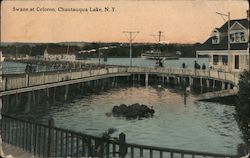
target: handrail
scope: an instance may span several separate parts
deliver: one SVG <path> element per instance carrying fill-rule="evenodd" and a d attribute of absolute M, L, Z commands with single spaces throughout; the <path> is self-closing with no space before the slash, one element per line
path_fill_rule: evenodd
<path fill-rule="evenodd" d="M 130 147 L 141 148 L 150 150 L 154 150 L 168 152 L 173 153 L 186 154 L 191 155 L 204 156 L 221 157 L 225 157 L 236 158 L 237 156 L 237 155 L 221 154 L 208 152 L 204 152 L 189 150 L 179 149 L 158 147 L 145 145 L 134 144 L 132 143 L 127 143 L 127 146 Z"/>
<path fill-rule="evenodd" d="M 219 72 L 212 70 L 196 70 L 192 69 L 170 68 L 159 68 L 137 67 L 116 66 L 114 67 L 110 66 L 102 67 L 95 66 L 97 67 L 91 67 L 85 69 L 81 68 L 70 70 L 66 70 L 50 72 L 30 73 L 15 75 L 3 75 L 3 87 L 1 87 L 0 91 L 7 91 L 38 86 L 50 84 L 61 83 L 69 80 L 79 80 L 90 77 L 100 76 L 108 74 L 112 74 L 117 75 L 126 73 L 128 74 L 153 74 L 170 76 L 172 75 L 176 76 L 189 77 L 202 77 L 206 79 L 210 79 L 219 80 L 223 82 L 227 82 L 237 87 L 239 80 L 238 75 L 231 74 L 226 72 Z"/>
<path fill-rule="evenodd" d="M 19 146 L 31 151 L 33 150 L 28 147 L 32 145 L 29 142 L 27 146 L 27 142 L 36 140 L 40 142 L 39 137 L 37 139 L 37 135 L 44 135 L 46 138 L 42 137 L 43 140 L 41 144 L 46 146 L 46 144 L 43 144 L 50 141 L 46 141 L 47 137 L 47 133 L 54 135 L 52 142 L 54 142 L 54 148 L 53 143 L 49 145 L 52 145 L 55 155 L 60 151 L 63 149 L 68 150 L 67 147 L 70 146 L 71 154 L 79 150 L 80 147 L 83 151 L 83 144 L 79 146 L 79 138 L 85 138 L 82 140 L 89 140 L 86 145 L 88 148 L 88 156 L 90 153 L 90 149 L 92 145 L 92 139 L 95 143 L 96 147 L 100 145 L 104 147 L 106 143 L 106 147 L 111 145 L 113 154 L 117 153 L 116 146 L 120 146 L 121 150 L 124 146 L 127 152 L 128 147 L 132 150 L 136 148 L 140 149 L 140 151 L 146 150 L 151 152 L 154 151 L 161 153 L 179 154 L 183 155 L 201 156 L 219 157 L 224 158 L 235 158 L 240 157 L 236 155 L 222 154 L 206 152 L 178 149 L 159 147 L 144 145 L 130 143 L 126 143 L 122 144 L 118 139 L 116 140 L 105 139 L 101 137 L 94 136 L 78 132 L 72 131 L 73 130 L 59 128 L 54 126 L 46 125 L 28 120 L 26 120 L 3 114 L 3 118 L 1 121 L 1 127 L 3 134 L 3 140 L 7 139 L 8 143 L 12 143 Z M 13 130 L 19 130 L 22 126 L 21 134 L 25 134 L 22 131 L 27 131 L 26 135 L 22 136 L 28 140 L 22 140 L 25 142 L 23 146 L 19 143 L 14 142 L 14 136 L 10 134 L 17 133 L 19 131 L 14 132 Z M 71 143 L 64 147 L 60 147 L 64 141 Z M 45 150 L 42 153 L 38 152 L 37 154 L 43 155 L 43 156 L 47 154 Z M 61 133 L 60 140 L 56 139 Z M 105 151 L 109 151 L 110 147 L 108 147 Z M 37 142 L 34 142 L 35 145 L 38 145 Z M 41 149 L 32 149 L 36 151 Z M 39 133 L 38 129 L 42 130 Z M 134 154 L 133 152 L 129 154 Z M 73 144 L 74 150 L 72 147 Z M 133 155 L 130 156 L 133 157 Z M 34 132 L 29 132 L 32 131 Z M 20 138 L 15 138 L 18 139 Z M 119 145 L 124 145 L 122 146 Z"/>

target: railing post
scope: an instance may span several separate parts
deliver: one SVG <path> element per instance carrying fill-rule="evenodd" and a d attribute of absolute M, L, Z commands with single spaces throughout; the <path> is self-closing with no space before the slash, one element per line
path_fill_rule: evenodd
<path fill-rule="evenodd" d="M 47 155 L 48 157 L 52 157 L 53 155 L 53 149 L 54 145 L 53 147 L 54 139 L 54 127 L 55 125 L 54 120 L 52 117 L 49 121 L 48 125 L 49 125 L 48 140 L 48 146 L 47 150 L 48 148 Z"/>
<path fill-rule="evenodd" d="M 45 73 L 43 71 L 42 76 L 43 84 L 45 84 Z"/>
<path fill-rule="evenodd" d="M 245 145 L 243 144 L 239 144 L 237 147 L 237 151 L 238 155 L 236 156 L 241 157 L 245 156 L 249 153 L 247 153 L 247 149 Z"/>
<path fill-rule="evenodd" d="M 125 157 L 127 153 L 126 140 L 126 135 L 123 133 L 122 132 L 119 136 L 119 157 L 124 158 Z"/>
<path fill-rule="evenodd" d="M 28 87 L 29 85 L 29 74 L 27 73 L 26 72 L 25 79 L 26 77 L 25 82 L 26 80 L 25 86 Z"/>

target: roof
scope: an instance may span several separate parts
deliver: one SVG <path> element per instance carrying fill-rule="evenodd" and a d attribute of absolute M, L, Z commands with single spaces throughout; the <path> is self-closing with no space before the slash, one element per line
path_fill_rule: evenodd
<path fill-rule="evenodd" d="M 236 22 L 238 22 L 239 23 L 247 29 L 249 28 L 249 23 L 248 19 L 236 19 L 234 20 L 230 20 L 230 27 Z M 223 25 L 221 25 L 223 26 L 218 29 L 220 33 L 221 32 L 227 32 L 228 28 L 228 21 Z"/>
<path fill-rule="evenodd" d="M 77 53 L 77 51 L 74 47 L 70 47 L 69 45 L 69 52 L 68 50 L 68 46 L 50 46 L 46 48 L 48 54 L 68 54 L 72 55 Z"/>
<path fill-rule="evenodd" d="M 220 43 L 218 44 L 212 44 L 212 37 L 210 37 L 201 45 L 197 47 L 197 50 L 227 50 L 228 48 L 228 37 L 226 33 L 225 36 L 221 36 Z M 230 49 L 233 50 L 247 50 L 248 44 L 248 42 L 244 42 L 246 43 L 230 43 Z M 239 19 L 237 20 L 230 20 L 230 26 L 231 26 L 236 22 L 240 23 L 243 26 L 247 29 L 249 29 L 249 23 L 248 19 Z M 227 32 L 228 24 L 228 22 L 226 22 L 222 27 L 218 29 L 220 33 L 224 33 Z"/>
<path fill-rule="evenodd" d="M 219 44 L 212 44 L 212 39 L 211 37 L 205 42 L 201 45 L 197 47 L 197 50 L 227 50 L 228 48 L 228 41 L 227 36 L 221 40 Z M 248 45 L 247 41 L 246 43 L 231 43 L 230 45 L 230 49 L 233 50 L 247 50 Z"/>

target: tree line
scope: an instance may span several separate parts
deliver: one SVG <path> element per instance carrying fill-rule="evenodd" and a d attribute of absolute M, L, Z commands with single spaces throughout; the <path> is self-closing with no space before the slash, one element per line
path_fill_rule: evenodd
<path fill-rule="evenodd" d="M 70 44 L 70 47 L 74 47 L 75 51 L 96 49 L 96 51 L 94 52 L 82 54 L 83 56 L 92 57 L 98 57 L 100 53 L 110 57 L 128 57 L 129 55 L 129 44 L 127 43 L 100 43 L 94 42 L 92 43 L 86 43 L 82 46 Z M 163 52 L 168 52 L 172 53 L 178 51 L 182 53 L 180 57 L 195 57 L 196 48 L 200 45 L 198 44 L 164 44 L 158 45 L 160 44 L 144 43 L 134 43 L 132 47 L 133 54 L 133 57 L 140 57 L 141 53 L 151 50 L 159 50 Z M 48 47 L 55 47 L 66 46 L 69 44 L 53 43 L 29 44 L 24 43 L 22 44 L 2 45 L 0 48 L 3 52 L 5 55 L 20 56 L 26 56 L 24 55 L 35 56 L 42 55 L 44 54 L 44 50 Z M 110 47 L 108 46 L 112 46 L 112 48 L 107 50 L 100 50 L 100 52 L 98 52 L 98 48 L 105 47 Z"/>

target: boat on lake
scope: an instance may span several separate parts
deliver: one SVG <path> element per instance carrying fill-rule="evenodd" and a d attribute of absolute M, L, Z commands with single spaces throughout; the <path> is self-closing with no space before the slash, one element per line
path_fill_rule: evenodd
<path fill-rule="evenodd" d="M 168 60 L 174 60 L 179 59 L 180 56 L 180 52 L 172 52 L 174 53 L 165 52 L 150 50 L 151 51 L 146 51 L 143 53 L 141 53 L 141 58 L 145 59 L 149 59 L 154 60 L 158 59 L 163 60 L 161 59 Z"/>

